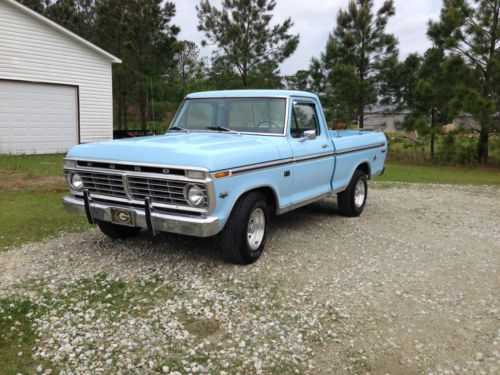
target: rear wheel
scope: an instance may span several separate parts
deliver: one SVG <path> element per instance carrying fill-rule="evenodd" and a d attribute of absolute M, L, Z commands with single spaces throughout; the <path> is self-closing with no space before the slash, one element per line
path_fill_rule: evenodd
<path fill-rule="evenodd" d="M 256 261 L 261 255 L 265 245 L 269 215 L 269 210 L 264 196 L 258 192 L 250 192 L 239 199 L 235 206 L 221 235 L 222 252 L 225 259 L 230 262 L 238 264 L 250 264 Z"/>
<path fill-rule="evenodd" d="M 337 195 L 339 211 L 342 215 L 350 217 L 358 217 L 363 211 L 366 203 L 368 188 L 366 175 L 359 169 L 355 171 L 355 172 L 346 190 L 345 190 Z"/>
<path fill-rule="evenodd" d="M 96 223 L 103 234 L 113 239 L 124 239 L 132 237 L 138 234 L 142 229 L 138 227 L 131 227 L 120 225 L 115 224 L 108 222 L 100 221 Z"/>

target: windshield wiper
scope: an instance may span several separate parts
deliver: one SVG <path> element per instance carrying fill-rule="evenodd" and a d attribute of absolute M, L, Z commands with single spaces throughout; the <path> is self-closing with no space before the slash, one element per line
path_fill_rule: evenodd
<path fill-rule="evenodd" d="M 209 126 L 205 129 L 217 131 L 227 132 L 235 134 L 241 135 L 241 133 L 232 129 L 226 128 L 227 127 L 217 126 Z"/>
<path fill-rule="evenodd" d="M 181 131 L 185 132 L 190 133 L 190 130 L 180 127 L 176 126 L 173 126 L 169 128 L 168 131 Z"/>

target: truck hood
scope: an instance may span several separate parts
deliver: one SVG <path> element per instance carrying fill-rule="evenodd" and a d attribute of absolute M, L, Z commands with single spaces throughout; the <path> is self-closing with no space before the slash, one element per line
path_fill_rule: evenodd
<path fill-rule="evenodd" d="M 119 162 L 127 162 L 172 165 L 206 168 L 210 171 L 214 171 L 273 160 L 282 158 L 279 151 L 281 145 L 286 142 L 286 138 L 282 137 L 229 134 L 220 133 L 169 133 L 159 136 L 131 138 L 127 139 L 77 145 L 68 152 L 67 157 L 100 160 L 111 160 Z"/>

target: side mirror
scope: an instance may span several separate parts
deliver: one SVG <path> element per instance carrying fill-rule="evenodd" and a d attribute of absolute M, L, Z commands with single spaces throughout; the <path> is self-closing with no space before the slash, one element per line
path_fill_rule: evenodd
<path fill-rule="evenodd" d="M 312 140 L 316 139 L 316 130 L 306 130 L 305 132 L 304 130 L 304 134 L 303 138 L 300 139 L 301 142 L 303 142 L 307 140 Z"/>

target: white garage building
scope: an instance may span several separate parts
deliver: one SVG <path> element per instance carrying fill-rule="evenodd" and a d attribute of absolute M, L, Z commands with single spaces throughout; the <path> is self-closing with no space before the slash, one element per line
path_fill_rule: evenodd
<path fill-rule="evenodd" d="M 0 0 L 0 153 L 24 154 L 65 152 L 75 144 L 112 139 L 113 120 L 112 115 L 112 63 L 121 63 L 119 59 L 55 23 L 13 0 Z"/>

